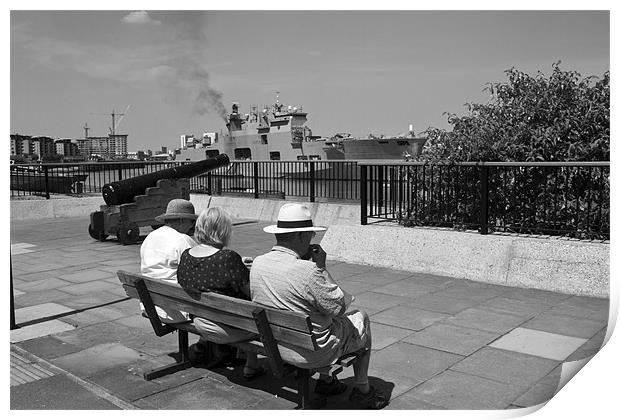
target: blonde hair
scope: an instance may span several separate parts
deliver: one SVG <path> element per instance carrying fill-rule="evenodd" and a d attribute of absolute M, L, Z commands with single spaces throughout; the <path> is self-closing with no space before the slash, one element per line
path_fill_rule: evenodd
<path fill-rule="evenodd" d="M 201 212 L 196 221 L 194 239 L 199 243 L 217 247 L 224 247 L 229 244 L 232 233 L 232 220 L 229 214 L 219 207 L 213 207 Z"/>

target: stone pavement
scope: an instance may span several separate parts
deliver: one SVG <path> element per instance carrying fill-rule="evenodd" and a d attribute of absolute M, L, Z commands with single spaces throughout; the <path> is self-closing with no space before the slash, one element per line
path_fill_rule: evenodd
<path fill-rule="evenodd" d="M 11 331 L 11 409 L 55 408 L 60 409 L 290 409 L 296 406 L 290 382 L 284 387 L 269 374 L 250 383 L 243 380 L 240 367 L 209 370 L 194 368 L 147 382 L 141 377 L 144 370 L 170 363 L 176 348 L 176 334 L 156 338 L 147 319 L 142 318 L 136 301 L 128 300 L 114 273 L 119 269 L 139 272 L 139 245 L 122 246 L 113 239 L 102 243 L 92 240 L 87 232 L 88 217 L 11 222 L 11 245 L 16 321 L 21 328 Z M 609 300 L 476 283 L 472 281 L 328 261 L 328 270 L 343 288 L 356 295 L 355 307 L 366 310 L 371 315 L 373 342 L 370 372 L 371 383 L 392 395 L 388 409 L 501 409 L 533 406 L 549 399 L 556 390 L 563 362 L 589 357 L 599 349 L 605 336 Z M 261 232 L 266 223 L 249 222 L 236 226 L 231 248 L 243 255 L 255 256 L 267 251 L 273 243 L 273 236 Z M 350 409 L 345 394 L 328 400 L 326 409 Z M 349 367 L 339 376 L 352 387 L 353 372 Z"/>

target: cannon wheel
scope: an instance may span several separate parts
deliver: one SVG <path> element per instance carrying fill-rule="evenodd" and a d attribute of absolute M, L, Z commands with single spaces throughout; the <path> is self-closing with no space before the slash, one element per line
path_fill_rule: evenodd
<path fill-rule="evenodd" d="M 163 224 L 153 224 L 155 225 L 151 225 L 151 227 L 154 231 L 155 230 L 163 226 Z"/>
<path fill-rule="evenodd" d="M 91 237 L 96 240 L 103 242 L 109 236 L 103 231 L 95 231 L 92 226 L 92 225 L 89 224 L 88 229 L 88 231 Z"/>
<path fill-rule="evenodd" d="M 117 237 L 122 245 L 127 245 L 132 244 L 136 242 L 139 238 L 139 227 L 137 226 L 127 228 L 123 228 L 119 229 L 117 233 Z"/>

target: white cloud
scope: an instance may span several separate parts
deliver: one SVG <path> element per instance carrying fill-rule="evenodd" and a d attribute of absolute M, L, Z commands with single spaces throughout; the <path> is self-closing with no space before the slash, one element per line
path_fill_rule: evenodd
<path fill-rule="evenodd" d="M 147 11 L 135 11 L 130 13 L 123 17 L 123 22 L 130 24 L 152 24 L 157 25 L 161 24 L 161 21 L 155 20 L 151 18 Z"/>

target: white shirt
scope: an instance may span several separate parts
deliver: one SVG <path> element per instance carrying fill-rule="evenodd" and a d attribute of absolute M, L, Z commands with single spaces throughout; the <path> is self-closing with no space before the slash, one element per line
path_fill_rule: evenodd
<path fill-rule="evenodd" d="M 164 225 L 150 233 L 145 239 L 141 246 L 140 252 L 141 258 L 141 273 L 146 276 L 169 281 L 173 283 L 177 283 L 177 269 L 183 251 L 189 248 L 196 246 L 198 244 L 189 236 L 179 232 L 168 226 Z M 188 313 L 176 310 L 165 310 L 159 307 L 156 307 L 157 312 L 162 321 L 171 322 L 183 322 L 188 320 Z"/>

